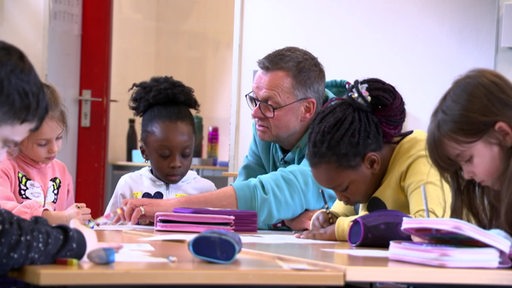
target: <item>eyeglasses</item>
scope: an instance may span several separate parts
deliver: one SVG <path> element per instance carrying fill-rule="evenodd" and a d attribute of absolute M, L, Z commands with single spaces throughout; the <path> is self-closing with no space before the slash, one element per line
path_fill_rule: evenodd
<path fill-rule="evenodd" d="M 273 118 L 275 115 L 275 111 L 286 107 L 298 102 L 309 99 L 311 98 L 302 98 L 289 103 L 279 107 L 275 107 L 265 102 L 263 102 L 256 98 L 253 91 L 251 91 L 245 95 L 245 97 L 250 109 L 254 110 L 257 106 L 258 107 L 261 113 L 267 118 Z"/>

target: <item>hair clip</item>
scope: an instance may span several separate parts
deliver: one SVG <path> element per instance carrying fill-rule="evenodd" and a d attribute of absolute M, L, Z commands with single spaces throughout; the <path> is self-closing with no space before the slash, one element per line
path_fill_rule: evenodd
<path fill-rule="evenodd" d="M 368 105 L 371 101 L 371 97 L 368 91 L 367 90 L 368 84 L 360 84 L 359 80 L 355 80 L 354 84 L 347 83 L 348 96 L 353 99 L 364 105 Z"/>

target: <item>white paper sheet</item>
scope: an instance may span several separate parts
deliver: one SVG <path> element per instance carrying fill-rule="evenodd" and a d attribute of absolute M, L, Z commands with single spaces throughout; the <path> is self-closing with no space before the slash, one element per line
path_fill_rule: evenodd
<path fill-rule="evenodd" d="M 331 243 L 335 241 L 326 241 L 296 238 L 292 233 L 288 234 L 271 234 L 260 233 L 256 234 L 240 234 L 241 239 L 243 243 L 270 243 L 274 244 L 283 243 L 311 244 L 327 243 Z M 198 235 L 197 233 L 171 233 L 173 234 L 158 235 L 141 239 L 150 241 L 159 240 L 188 241 Z"/>

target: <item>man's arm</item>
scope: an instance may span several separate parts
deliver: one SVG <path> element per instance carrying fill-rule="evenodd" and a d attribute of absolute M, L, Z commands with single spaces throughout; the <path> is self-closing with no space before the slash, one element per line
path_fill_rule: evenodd
<path fill-rule="evenodd" d="M 238 209 L 237 199 L 235 191 L 232 186 L 228 186 L 214 191 L 202 193 L 201 194 L 162 200 L 158 199 L 126 199 L 123 201 L 124 205 L 124 215 L 122 215 L 122 220 L 127 221 L 133 224 L 137 223 L 139 219 L 144 220 L 153 220 L 155 212 L 172 212 L 173 208 L 180 207 L 200 208 L 203 207 L 231 209 Z M 143 210 L 138 207 L 143 206 Z M 144 215 L 142 215 L 142 211 L 144 211 Z"/>
<path fill-rule="evenodd" d="M 285 168 L 281 168 L 276 171 L 250 179 L 241 183 L 234 183 L 233 186 L 237 193 L 237 198 L 239 205 L 239 209 L 248 210 L 256 210 L 258 213 L 258 227 L 261 229 L 270 229 L 274 223 L 284 220 L 295 218 L 306 210 L 315 210 L 320 209 L 323 205 L 323 200 L 319 191 L 320 187 L 311 174 L 309 166 L 306 162 L 299 165 L 291 165 Z M 325 190 L 329 203 L 333 203 L 335 199 L 334 191 L 326 189 Z"/>

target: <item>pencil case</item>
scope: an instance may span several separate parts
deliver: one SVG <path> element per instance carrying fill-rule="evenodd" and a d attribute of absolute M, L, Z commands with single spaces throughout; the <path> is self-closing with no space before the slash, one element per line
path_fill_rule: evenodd
<path fill-rule="evenodd" d="M 411 240 L 410 235 L 402 231 L 401 226 L 404 217 L 410 217 L 409 215 L 397 210 L 378 210 L 354 219 L 349 229 L 348 236 L 348 242 L 353 246 L 379 247 L 388 248 L 391 240 Z"/>
<path fill-rule="evenodd" d="M 188 242 L 188 248 L 192 255 L 202 260 L 213 263 L 226 264 L 233 262 L 241 250 L 242 246 L 242 242 L 240 237 L 236 232 L 223 230 L 208 230 L 202 232 Z"/>
<path fill-rule="evenodd" d="M 182 207 L 178 207 L 173 209 L 173 213 L 199 214 L 220 215 L 234 216 L 234 231 L 239 232 L 257 232 L 257 212 L 252 210 L 225 209 L 213 208 L 196 208 Z"/>
<path fill-rule="evenodd" d="M 234 216 L 220 215 L 196 214 L 191 214 L 168 212 L 157 212 L 155 215 L 154 222 L 155 230 L 162 231 L 189 232 L 200 232 L 213 229 L 232 231 L 234 228 Z"/>

